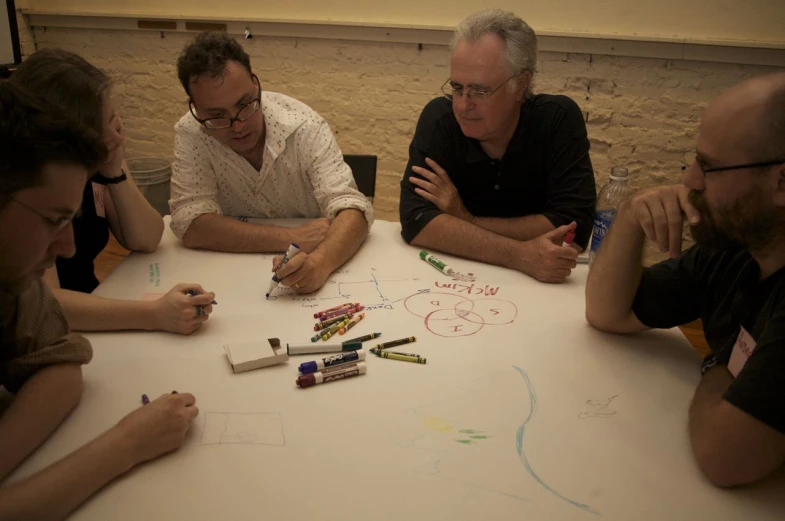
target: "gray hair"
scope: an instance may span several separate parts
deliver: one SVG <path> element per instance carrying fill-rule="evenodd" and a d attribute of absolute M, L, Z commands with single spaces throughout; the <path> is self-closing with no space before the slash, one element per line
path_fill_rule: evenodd
<path fill-rule="evenodd" d="M 476 42 L 485 34 L 495 34 L 505 43 L 507 58 L 511 74 L 518 75 L 528 71 L 533 77 L 536 68 L 537 60 L 537 40 L 535 32 L 528 24 L 511 12 L 498 9 L 488 9 L 474 13 L 463 20 L 457 27 L 449 47 L 451 55 L 460 41 Z M 517 85 L 517 81 L 511 82 L 513 86 Z M 527 94 L 531 93 L 530 84 Z"/>

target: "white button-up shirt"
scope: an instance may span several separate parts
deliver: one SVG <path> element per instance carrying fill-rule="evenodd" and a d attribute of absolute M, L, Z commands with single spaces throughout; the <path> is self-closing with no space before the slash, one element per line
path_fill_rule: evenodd
<path fill-rule="evenodd" d="M 358 191 L 350 168 L 343 160 L 343 156 L 327 123 L 314 111 L 303 103 L 279 93 L 263 91 L 261 107 L 265 120 L 266 132 L 261 171 L 255 169 L 246 159 L 208 134 L 189 112 L 175 126 L 175 145 L 172 169 L 170 209 L 171 213 L 171 228 L 177 237 L 182 238 L 192 221 L 201 214 L 212 213 L 238 218 L 311 218 L 324 217 L 333 220 L 338 212 L 345 209 L 357 209 L 363 212 L 370 228 L 373 221 L 373 208 L 369 200 Z"/>

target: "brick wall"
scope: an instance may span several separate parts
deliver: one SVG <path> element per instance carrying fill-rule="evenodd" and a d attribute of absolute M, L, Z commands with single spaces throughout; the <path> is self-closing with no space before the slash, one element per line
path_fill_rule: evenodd
<path fill-rule="evenodd" d="M 448 77 L 447 47 L 406 44 L 271 37 L 257 37 L 242 42 L 265 89 L 282 92 L 308 104 L 329 121 L 344 153 L 370 153 L 380 156 L 375 206 L 379 219 L 397 220 L 399 184 L 407 159 L 408 146 L 420 111 Z M 700 115 L 707 102 L 728 87 L 751 76 L 776 70 L 770 67 L 670 60 L 542 52 L 535 82 L 535 91 L 567 94 L 579 104 L 586 116 L 598 186 L 604 183 L 612 165 L 627 165 L 634 188 L 679 181 L 684 154 L 693 148 Z M 78 53 L 116 78 L 116 99 L 129 136 L 128 156 L 151 155 L 172 157 L 173 125 L 187 109 L 184 95 L 176 77 L 175 59 L 191 35 L 180 33 L 126 32 L 121 31 L 35 28 L 35 40 L 39 47 L 58 46 Z"/>
<path fill-rule="evenodd" d="M 18 9 L 16 13 L 18 31 L 20 39 L 20 43 L 22 58 L 23 60 L 36 50 L 33 31 L 29 25 L 28 18 L 22 14 Z"/>

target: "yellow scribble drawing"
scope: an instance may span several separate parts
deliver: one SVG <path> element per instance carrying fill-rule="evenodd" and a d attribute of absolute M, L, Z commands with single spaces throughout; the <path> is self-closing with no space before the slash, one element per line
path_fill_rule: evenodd
<path fill-rule="evenodd" d="M 434 417 L 426 417 L 422 419 L 423 426 L 429 430 L 436 432 L 451 432 L 455 430 L 455 426 L 450 422 L 442 418 Z"/>

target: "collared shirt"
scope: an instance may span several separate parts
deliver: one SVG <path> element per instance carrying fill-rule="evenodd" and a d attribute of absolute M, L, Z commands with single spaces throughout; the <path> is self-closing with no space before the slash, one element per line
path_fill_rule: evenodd
<path fill-rule="evenodd" d="M 753 339 L 755 347 L 724 396 L 725 400 L 785 435 L 785 267 L 760 281 L 760 267 L 748 251 L 739 248 L 715 253 L 696 244 L 676 259 L 665 261 L 644 270 L 632 307 L 637 318 L 648 327 L 669 328 L 702 318 L 707 342 L 720 365 L 730 364 L 736 342 L 743 328 Z"/>
<path fill-rule="evenodd" d="M 509 218 L 543 214 L 556 227 L 576 221 L 578 225 L 575 243 L 586 247 L 592 232 L 596 195 L 595 181 L 589 154 L 589 142 L 583 116 L 578 106 L 568 97 L 540 94 L 528 97 L 522 105 L 518 125 L 503 157 L 499 160 L 489 157 L 476 139 L 469 138 L 464 135 L 454 115 L 451 102 L 443 97 L 432 100 L 422 111 L 409 151 L 409 162 L 401 184 L 400 213 L 403 238 L 410 243 L 429 222 L 442 212 L 433 204 L 414 192 L 415 186 L 410 181 L 414 164 L 431 170 L 425 162 L 426 157 L 433 159 L 447 172 L 468 211 L 476 216 Z"/>
<path fill-rule="evenodd" d="M 189 112 L 175 126 L 175 145 L 171 184 L 171 227 L 176 236 L 182 238 L 192 221 L 201 214 L 210 213 L 238 218 L 310 218 L 325 217 L 331 220 L 343 209 L 362 210 L 370 228 L 373 221 L 373 209 L 369 200 L 358 191 L 350 168 L 345 162 L 328 124 L 314 111 L 304 104 L 283 94 L 263 91 L 261 109 L 264 115 L 266 132 L 261 170 L 255 169 L 246 159 L 208 134 Z"/>
<path fill-rule="evenodd" d="M 82 336 L 70 333 L 70 329 L 60 305 L 44 282 L 39 278 L 19 295 L 0 292 L 0 385 L 13 393 L 17 392 L 36 371 L 48 365 L 60 363 L 74 363 L 85 364 L 92 359 L 92 349 L 88 341 Z"/>

